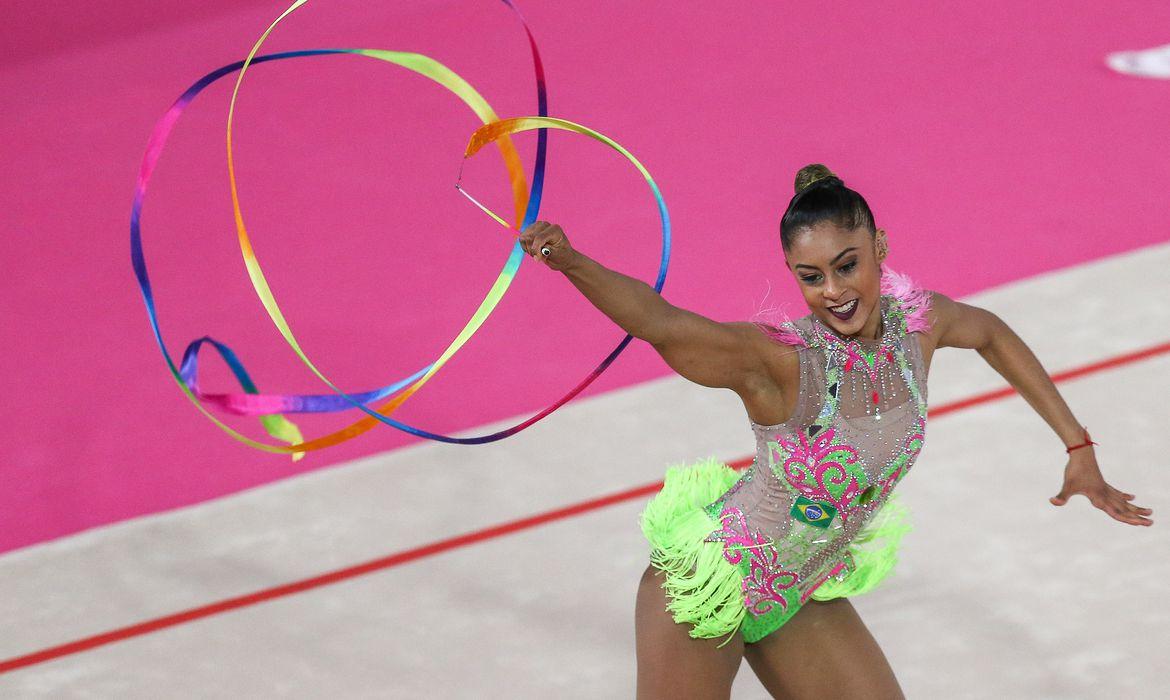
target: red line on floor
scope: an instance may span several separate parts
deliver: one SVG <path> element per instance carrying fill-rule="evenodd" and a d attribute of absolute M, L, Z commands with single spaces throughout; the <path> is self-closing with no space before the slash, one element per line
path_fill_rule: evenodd
<path fill-rule="evenodd" d="M 444 552 L 578 515 L 657 492 L 663 484 L 658 481 L 513 521 L 431 543 L 366 562 L 309 578 L 235 597 L 124 627 L 20 656 L 0 661 L 0 674 L 233 610 L 317 588 L 396 566 Z M 1062 382 L 1136 362 L 1170 352 L 1170 342 L 1150 347 L 1051 375 L 1055 382 Z M 931 409 L 929 417 L 934 418 L 1011 396 L 1016 392 L 1010 387 L 980 394 Z M 750 457 L 732 463 L 733 467 L 744 468 L 752 462 Z"/>

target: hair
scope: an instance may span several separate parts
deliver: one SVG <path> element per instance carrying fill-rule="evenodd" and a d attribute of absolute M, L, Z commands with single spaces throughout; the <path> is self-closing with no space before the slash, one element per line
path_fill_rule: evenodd
<path fill-rule="evenodd" d="M 845 186 L 843 181 L 822 164 L 809 164 L 797 171 L 794 188 L 795 192 L 781 220 L 780 229 L 782 246 L 787 251 L 790 247 L 794 237 L 799 231 L 825 221 L 830 221 L 844 229 L 851 230 L 864 226 L 871 234 L 877 233 L 873 215 L 865 199 L 857 192 Z"/>

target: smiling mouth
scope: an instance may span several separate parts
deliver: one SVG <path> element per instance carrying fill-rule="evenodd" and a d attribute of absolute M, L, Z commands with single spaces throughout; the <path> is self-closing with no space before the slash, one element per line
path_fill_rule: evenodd
<path fill-rule="evenodd" d="M 846 303 L 832 307 L 828 307 L 829 312 L 833 314 L 837 318 L 844 321 L 848 321 L 855 313 L 858 307 L 858 299 L 854 299 Z"/>

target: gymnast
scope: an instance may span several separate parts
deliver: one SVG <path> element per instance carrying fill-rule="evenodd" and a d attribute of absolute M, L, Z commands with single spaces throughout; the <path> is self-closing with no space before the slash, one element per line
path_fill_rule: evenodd
<path fill-rule="evenodd" d="M 608 269 L 572 247 L 561 226 L 536 221 L 519 238 L 525 253 L 564 275 L 594 305 L 628 333 L 651 344 L 676 373 L 703 386 L 733 390 L 741 398 L 756 439 L 755 462 L 742 474 L 716 460 L 667 470 L 663 489 L 646 506 L 641 523 L 652 553 L 635 598 L 638 698 L 726 698 L 744 657 L 770 694 L 778 698 L 901 698 L 902 692 L 887 659 L 847 598 L 871 590 L 891 571 L 906 523 L 893 491 L 915 462 L 925 439 L 928 369 L 936 348 L 973 348 L 1016 389 L 1064 443 L 1067 455 L 1063 484 L 1050 503 L 1061 506 L 1078 493 L 1120 523 L 1149 526 L 1152 512 L 1103 480 L 1088 431 L 1078 422 L 1038 360 L 1024 342 L 995 314 L 920 288 L 882 265 L 889 245 L 864 198 L 820 163 L 799 170 L 794 194 L 779 224 L 783 257 L 811 313 L 796 320 L 720 323 L 672 305 L 645 283 Z"/>

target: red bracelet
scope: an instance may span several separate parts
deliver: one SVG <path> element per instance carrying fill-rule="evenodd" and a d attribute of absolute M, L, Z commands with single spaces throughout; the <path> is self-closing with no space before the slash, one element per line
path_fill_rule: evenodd
<path fill-rule="evenodd" d="M 1099 444 L 1093 441 L 1092 441 L 1086 427 L 1084 430 L 1084 434 L 1085 442 L 1080 444 L 1069 447 L 1066 448 L 1066 453 L 1070 453 L 1075 450 L 1093 445 Z"/>

